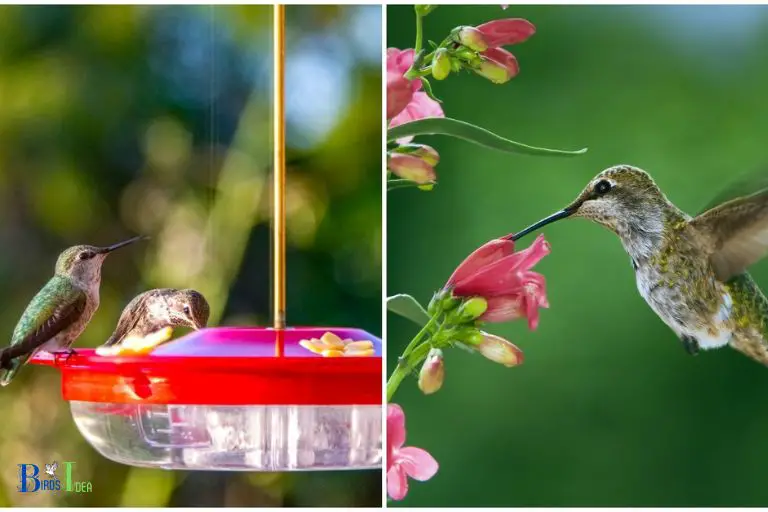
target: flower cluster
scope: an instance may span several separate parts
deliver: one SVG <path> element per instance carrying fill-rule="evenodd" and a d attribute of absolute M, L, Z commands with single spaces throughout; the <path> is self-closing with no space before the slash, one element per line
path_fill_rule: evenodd
<path fill-rule="evenodd" d="M 422 331 L 428 333 L 428 339 L 422 342 L 418 335 L 401 356 L 399 364 L 388 383 L 387 394 L 391 397 L 390 382 L 397 382 L 417 364 L 423 360 L 418 380 L 419 389 L 425 394 L 435 393 L 444 385 L 445 373 L 444 350 L 458 344 L 477 352 L 494 362 L 510 367 L 522 364 L 524 355 L 519 348 L 502 337 L 480 330 L 484 323 L 503 322 L 525 318 L 531 331 L 538 327 L 540 309 L 548 307 L 544 277 L 531 269 L 551 251 L 549 245 L 541 235 L 528 248 L 515 252 L 515 245 L 510 235 L 489 241 L 470 254 L 455 270 L 442 289 L 434 295 L 427 309 L 431 320 Z M 387 478 L 389 495 L 394 499 L 402 499 L 407 491 L 407 476 L 420 480 L 431 477 L 437 469 L 437 465 L 425 451 L 414 448 L 401 448 L 404 441 L 404 415 L 399 406 L 390 405 L 387 427 L 389 439 L 396 443 L 390 447 Z"/>
<path fill-rule="evenodd" d="M 460 26 L 453 29 L 440 45 L 432 43 L 433 49 L 428 53 L 420 47 L 421 19 L 432 11 L 437 6 L 417 5 L 415 9 L 418 22 L 417 48 L 403 50 L 392 48 L 387 49 L 387 94 L 386 113 L 390 128 L 422 119 L 445 116 L 441 103 L 433 95 L 429 79 L 444 80 L 452 73 L 468 70 L 497 84 L 504 84 L 519 73 L 518 59 L 503 46 L 522 43 L 535 33 L 535 27 L 528 20 L 516 18 L 493 20 L 478 26 Z M 437 152 L 429 146 L 421 146 L 421 151 L 413 151 L 402 146 L 411 142 L 411 137 L 405 137 L 397 140 L 398 146 L 388 152 L 387 167 L 396 180 L 416 185 L 428 191 L 436 181 L 435 166 L 439 160 Z"/>

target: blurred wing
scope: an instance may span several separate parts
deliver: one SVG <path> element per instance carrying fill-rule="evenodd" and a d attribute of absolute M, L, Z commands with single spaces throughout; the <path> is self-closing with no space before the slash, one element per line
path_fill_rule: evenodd
<path fill-rule="evenodd" d="M 750 196 L 754 194 L 768 191 L 768 169 L 760 169 L 759 171 L 747 173 L 740 176 L 735 180 L 723 188 L 716 196 L 712 198 L 707 206 L 699 212 L 700 215 L 704 213 L 728 202 Z"/>
<path fill-rule="evenodd" d="M 19 323 L 15 332 L 11 346 L 7 350 L 11 358 L 32 353 L 43 344 L 74 323 L 84 311 L 87 299 L 85 293 L 65 279 L 61 278 L 53 278 L 39 293 L 28 307 Z"/>
<path fill-rule="evenodd" d="M 104 344 L 104 346 L 110 346 L 118 344 L 125 338 L 128 333 L 135 329 L 138 323 L 147 313 L 147 303 L 150 297 L 147 292 L 136 297 L 124 308 L 115 330 L 110 337 Z"/>
<path fill-rule="evenodd" d="M 768 254 L 768 189 L 754 192 L 750 195 L 735 198 L 704 212 L 691 221 L 691 225 L 704 235 L 711 249 L 710 260 L 718 278 L 723 281 L 727 281 L 734 276 L 742 273 L 750 266 Z"/>

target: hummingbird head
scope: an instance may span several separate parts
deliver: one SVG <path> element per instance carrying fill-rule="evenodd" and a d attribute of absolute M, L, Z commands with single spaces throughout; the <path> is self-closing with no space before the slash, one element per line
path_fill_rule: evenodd
<path fill-rule="evenodd" d="M 672 206 L 647 172 L 636 167 L 625 165 L 617 165 L 602 171 L 592 179 L 574 201 L 561 210 L 526 228 L 512 237 L 513 241 L 543 226 L 564 218 L 579 217 L 589 219 L 615 232 L 622 240 L 626 248 L 631 254 L 640 256 L 651 249 L 654 242 L 662 235 L 664 228 L 665 212 Z"/>
<path fill-rule="evenodd" d="M 169 317 L 173 325 L 189 327 L 198 330 L 207 326 L 210 310 L 207 302 L 203 295 L 193 289 L 176 290 L 167 302 L 169 309 Z"/>
<path fill-rule="evenodd" d="M 101 265 L 108 254 L 117 249 L 144 238 L 142 237 L 135 237 L 128 240 L 106 247 L 99 247 L 88 245 L 80 245 L 68 248 L 61 253 L 57 261 L 55 270 L 56 274 L 68 276 L 77 281 L 84 284 L 88 284 L 99 281 L 101 276 Z"/>

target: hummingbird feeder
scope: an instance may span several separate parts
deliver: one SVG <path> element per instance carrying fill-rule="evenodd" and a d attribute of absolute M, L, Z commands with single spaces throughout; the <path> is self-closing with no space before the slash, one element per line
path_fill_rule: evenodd
<path fill-rule="evenodd" d="M 382 373 L 381 340 L 361 330 L 349 328 L 286 327 L 285 322 L 285 126 L 284 104 L 285 18 L 284 4 L 274 7 L 275 96 L 275 124 L 273 235 L 274 315 L 272 328 L 217 327 L 204 329 L 162 345 L 143 355 L 100 355 L 91 349 L 80 349 L 71 355 L 40 353 L 30 362 L 57 367 L 61 371 L 63 398 L 69 402 L 78 430 L 97 451 L 113 461 L 134 466 L 189 470 L 274 471 L 379 468 L 382 462 Z"/>

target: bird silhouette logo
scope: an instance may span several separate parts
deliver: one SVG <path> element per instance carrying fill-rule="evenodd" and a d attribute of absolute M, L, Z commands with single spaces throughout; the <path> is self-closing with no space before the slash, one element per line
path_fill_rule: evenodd
<path fill-rule="evenodd" d="M 51 476 L 51 477 L 55 477 L 55 473 L 58 467 L 58 465 L 56 461 L 55 461 L 51 464 L 45 464 L 45 473 Z"/>

